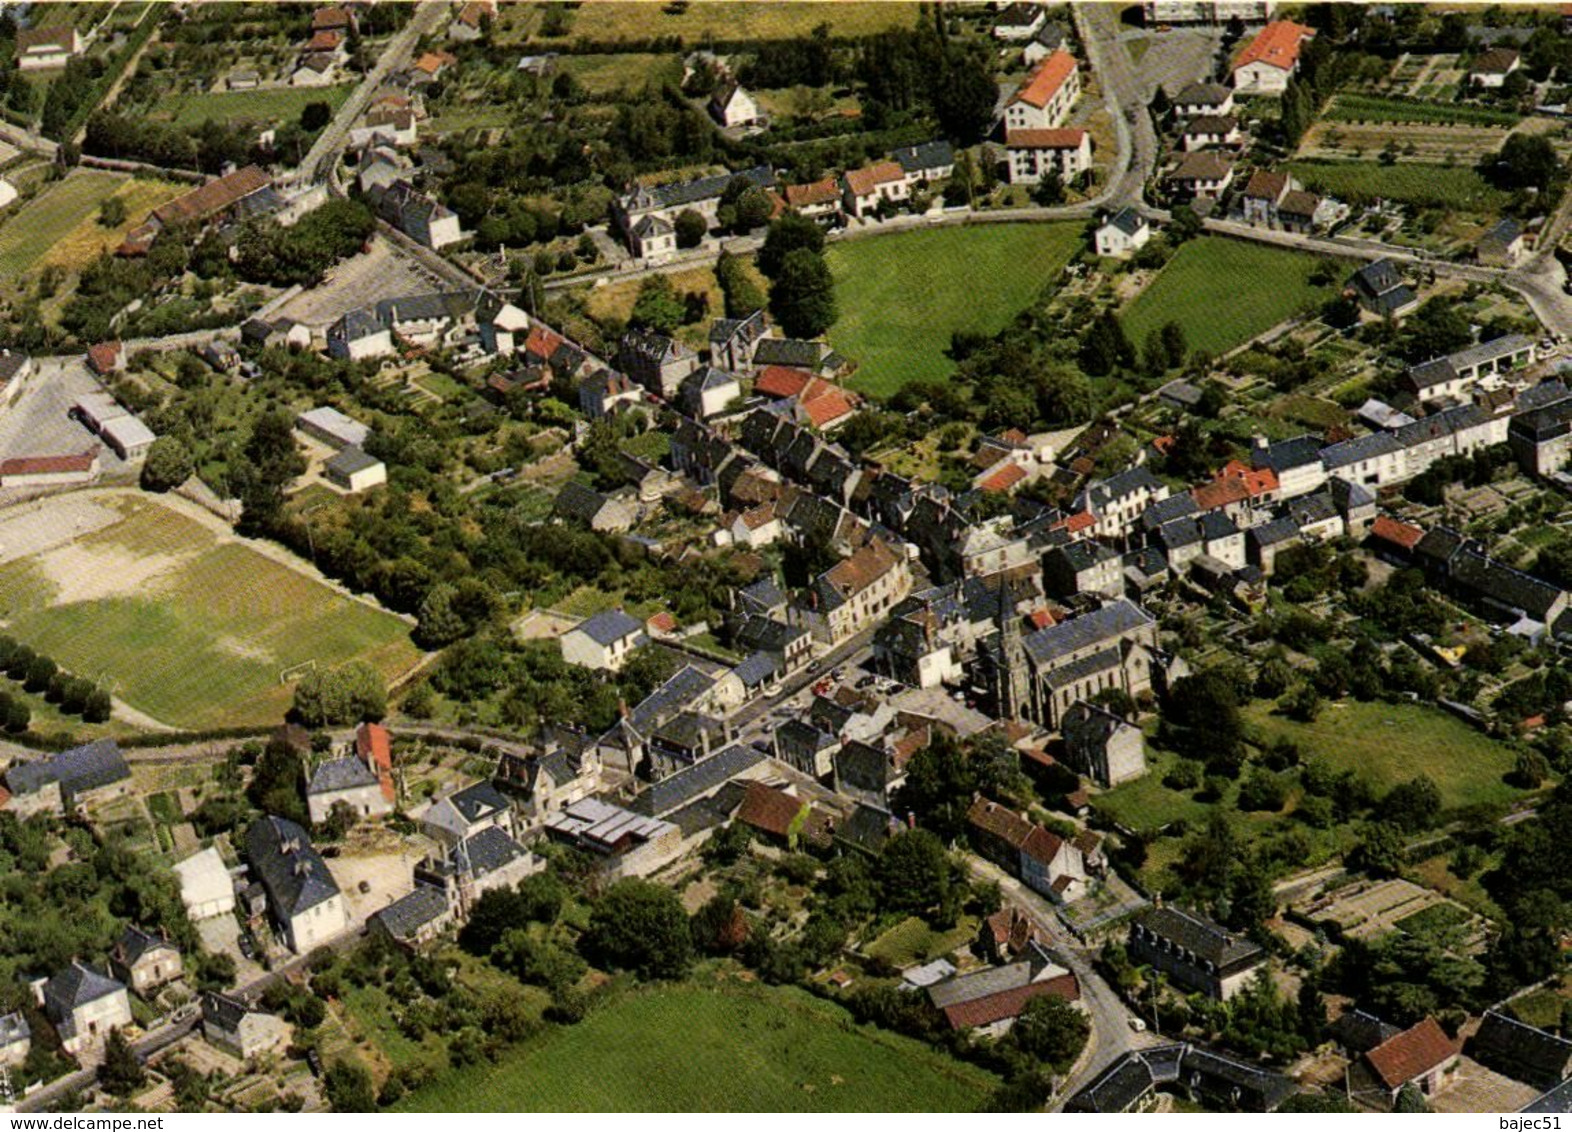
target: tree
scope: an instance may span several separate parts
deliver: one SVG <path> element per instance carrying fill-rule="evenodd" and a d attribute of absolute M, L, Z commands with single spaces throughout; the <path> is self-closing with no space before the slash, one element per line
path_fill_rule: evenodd
<path fill-rule="evenodd" d="M 751 232 L 767 223 L 774 209 L 774 202 L 765 190 L 755 185 L 751 185 L 738 198 L 734 207 L 734 218 L 730 226 L 735 233 L 740 234 Z"/>
<path fill-rule="evenodd" d="M 950 894 L 954 870 L 943 844 L 934 833 L 924 829 L 901 832 L 886 842 L 876 866 L 875 875 L 887 907 L 922 914 L 943 903 Z"/>
<path fill-rule="evenodd" d="M 119 196 L 111 196 L 104 199 L 99 207 L 98 222 L 100 226 L 107 228 L 115 228 L 125 223 L 127 218 L 127 211 L 124 199 Z"/>
<path fill-rule="evenodd" d="M 1515 763 L 1513 775 L 1518 785 L 1526 789 L 1538 790 L 1550 776 L 1550 768 L 1545 756 L 1538 751 L 1530 749 L 1519 753 Z"/>
<path fill-rule="evenodd" d="M 1560 163 L 1549 138 L 1540 134 L 1513 133 L 1507 138 L 1499 152 L 1486 170 L 1500 186 L 1509 189 L 1534 188 L 1544 192 L 1560 170 Z"/>
<path fill-rule="evenodd" d="M 822 257 L 805 248 L 799 248 L 788 253 L 783 260 L 779 275 L 770 286 L 770 310 L 787 335 L 796 338 L 813 338 L 825 332 L 836 321 L 837 311 L 833 276 Z"/>
<path fill-rule="evenodd" d="M 339 1060 L 334 1062 L 328 1069 L 324 1077 L 324 1088 L 327 1098 L 336 1112 L 372 1112 L 377 1107 L 371 1074 L 357 1062 Z"/>
<path fill-rule="evenodd" d="M 165 492 L 185 482 L 194 473 L 194 464 L 191 453 L 185 444 L 174 436 L 166 435 L 158 438 L 149 446 L 141 474 L 141 486 L 146 490 L 154 492 Z"/>
<path fill-rule="evenodd" d="M 1135 360 L 1135 350 L 1117 317 L 1111 312 L 1104 312 L 1092 322 L 1082 339 L 1080 361 L 1082 369 L 1091 376 L 1106 376 L 1117 367 L 1131 365 Z"/>
<path fill-rule="evenodd" d="M 24 687 L 27 692 L 40 693 L 46 689 L 58 670 L 57 664 L 50 658 L 43 656 L 34 656 L 27 668 L 24 680 Z"/>
<path fill-rule="evenodd" d="M 1160 328 L 1159 334 L 1170 368 L 1175 368 L 1183 365 L 1188 354 L 1186 336 L 1183 326 L 1175 321 L 1169 321 Z"/>
<path fill-rule="evenodd" d="M 1170 222 L 1166 231 L 1167 239 L 1175 247 L 1200 234 L 1203 229 L 1202 220 L 1190 205 L 1178 205 L 1172 210 Z"/>
<path fill-rule="evenodd" d="M 629 319 L 633 325 L 667 335 L 674 333 L 683 323 L 685 309 L 681 300 L 676 294 L 669 277 L 657 274 L 646 278 L 643 282 Z"/>
<path fill-rule="evenodd" d="M 716 277 L 724 295 L 726 316 L 735 319 L 746 318 L 763 309 L 766 304 L 766 295 L 759 282 L 744 260 L 723 251 L 718 260 L 715 269 Z"/>
<path fill-rule="evenodd" d="M 448 583 L 438 583 L 429 590 L 419 606 L 417 627 L 414 635 L 417 643 L 426 648 L 440 648 L 468 634 L 472 627 L 456 606 L 458 588 Z"/>
<path fill-rule="evenodd" d="M 145 1083 L 146 1073 L 119 1027 L 115 1027 L 110 1032 L 105 1045 L 104 1059 L 100 1071 L 100 1081 L 108 1091 L 120 1097 L 128 1097 Z"/>
<path fill-rule="evenodd" d="M 1391 789 L 1381 802 L 1382 817 L 1404 832 L 1416 833 L 1433 827 L 1439 819 L 1442 806 L 1440 791 L 1435 782 L 1422 774 Z"/>
<path fill-rule="evenodd" d="M 108 721 L 112 714 L 113 703 L 110 693 L 103 689 L 95 689 L 84 701 L 82 711 L 82 717 L 85 722 L 92 723 L 103 723 Z"/>
<path fill-rule="evenodd" d="M 675 219 L 673 223 L 678 247 L 685 249 L 699 247 L 708 232 L 708 223 L 702 214 L 692 209 L 684 209 Z"/>
<path fill-rule="evenodd" d="M 1430 1113 L 1431 1109 L 1426 1099 L 1415 1084 L 1411 1082 L 1404 1085 L 1399 1091 L 1394 1106 L 1393 1111 L 1397 1113 Z"/>
<path fill-rule="evenodd" d="M 374 667 L 363 661 L 354 661 L 337 668 L 315 668 L 296 683 L 292 712 L 303 725 L 313 728 L 381 719 L 387 713 L 386 683 Z"/>
<path fill-rule="evenodd" d="M 1395 826 L 1383 822 L 1367 824 L 1362 832 L 1359 841 L 1350 855 L 1349 864 L 1376 877 L 1389 877 L 1399 875 L 1406 860 L 1406 852 L 1403 835 Z"/>
<path fill-rule="evenodd" d="M 788 254 L 799 249 L 806 249 L 817 255 L 822 253 L 826 235 L 817 222 L 792 210 L 784 214 L 769 225 L 765 240 L 756 257 L 756 267 L 768 278 L 773 280 L 779 276 Z"/>
<path fill-rule="evenodd" d="M 592 910 L 589 927 L 579 944 L 591 962 L 607 967 L 633 970 L 642 978 L 676 979 L 685 975 L 693 957 L 693 944 L 688 919 L 676 894 L 667 887 L 629 878 L 617 881 L 603 895 Z"/>
<path fill-rule="evenodd" d="M 1050 207 L 1062 204 L 1065 198 L 1065 191 L 1063 181 L 1057 169 L 1050 168 L 1040 179 L 1032 192 L 1032 199 L 1035 204 L 1044 207 Z"/>
<path fill-rule="evenodd" d="M 327 102 L 318 100 L 307 103 L 302 109 L 299 120 L 301 129 L 307 133 L 314 134 L 326 127 L 332 119 L 333 113 L 331 106 Z"/>
<path fill-rule="evenodd" d="M 1053 995 L 1041 995 L 1029 1000 L 1022 1009 L 1011 1029 L 1011 1037 L 1017 1047 L 1035 1061 L 1045 1062 L 1062 1071 L 1068 1068 L 1080 1054 L 1090 1036 L 1090 1025 L 1086 1015 L 1063 999 Z"/>
<path fill-rule="evenodd" d="M 897 792 L 894 802 L 895 812 L 914 814 L 921 825 L 946 841 L 959 837 L 966 829 L 966 815 L 977 787 L 976 778 L 957 743 L 943 735 L 917 752 L 908 763 L 906 779 Z"/>
<path fill-rule="evenodd" d="M 991 126 L 998 97 L 998 85 L 987 70 L 987 56 L 956 47 L 947 52 L 934 95 L 934 108 L 942 130 L 963 145 L 970 145 L 980 140 Z"/>

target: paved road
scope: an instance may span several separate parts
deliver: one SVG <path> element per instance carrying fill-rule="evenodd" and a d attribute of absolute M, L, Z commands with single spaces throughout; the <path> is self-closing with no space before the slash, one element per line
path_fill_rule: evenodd
<path fill-rule="evenodd" d="M 1110 115 L 1114 121 L 1118 150 L 1109 179 L 1109 188 L 1091 205 L 1110 209 L 1141 204 L 1146 183 L 1154 173 L 1158 152 L 1158 139 L 1147 107 L 1148 99 L 1145 87 L 1128 53 L 1119 42 L 1121 5 L 1110 3 L 1074 4 L 1073 14 L 1092 68 L 1098 76 Z"/>

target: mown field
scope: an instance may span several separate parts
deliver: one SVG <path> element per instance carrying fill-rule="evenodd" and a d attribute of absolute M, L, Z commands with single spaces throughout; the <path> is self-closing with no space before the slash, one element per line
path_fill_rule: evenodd
<path fill-rule="evenodd" d="M 182 97 L 166 109 L 170 118 L 178 125 L 198 125 L 207 120 L 231 122 L 244 120 L 272 125 L 297 121 L 306 106 L 315 102 L 326 102 L 335 113 L 354 89 L 354 83 L 320 88 L 272 88 L 248 91 L 207 93 Z"/>
<path fill-rule="evenodd" d="M 1445 807 L 1509 803 L 1523 793 L 1503 780 L 1515 763 L 1514 752 L 1439 709 L 1417 705 L 1348 701 L 1325 705 L 1313 723 L 1303 724 L 1272 713 L 1268 704 L 1255 704 L 1244 713 L 1266 742 L 1283 736 L 1299 744 L 1307 757 L 1324 759 L 1338 769 L 1353 771 L 1382 791 L 1423 773 L 1437 782 Z"/>
<path fill-rule="evenodd" d="M 70 546 L 0 565 L 0 603 L 12 635 L 85 677 L 107 680 L 118 697 L 161 722 L 189 729 L 279 723 L 291 700 L 291 687 L 280 683 L 281 671 L 311 661 L 328 666 L 363 658 L 391 679 L 408 670 L 419 657 L 403 621 L 340 594 L 240 541 L 221 541 L 202 524 L 151 501 L 125 500 L 123 520 L 79 537 Z"/>
<path fill-rule="evenodd" d="M 665 5 L 625 0 L 591 0 L 575 10 L 568 36 L 595 41 L 638 40 L 678 35 L 694 46 L 705 40 L 771 40 L 807 36 L 817 24 L 828 24 L 836 36 L 860 36 L 915 24 L 920 6 L 907 0 L 844 0 L 840 2 L 803 4 L 720 0 L 688 4 L 681 12 L 667 10 Z"/>
<path fill-rule="evenodd" d="M 1492 187 L 1475 169 L 1469 167 L 1406 163 L 1387 165 L 1371 162 L 1297 161 L 1289 164 L 1288 170 L 1311 191 L 1335 196 L 1350 203 L 1367 203 L 1378 197 L 1415 206 L 1472 212 L 1496 212 L 1507 203 L 1508 194 Z"/>
<path fill-rule="evenodd" d="M 1082 246 L 1082 226 L 1074 223 L 1052 224 L 1006 224 L 940 228 L 837 243 L 827 251 L 827 260 L 835 276 L 839 318 L 827 335 L 834 348 L 859 366 L 849 385 L 875 397 L 888 397 L 910 382 L 940 380 L 952 373 L 955 365 L 946 355 L 954 331 L 996 334 L 1035 298 Z"/>
<path fill-rule="evenodd" d="M 11 212 L 0 226 L 0 275 L 21 275 L 37 265 L 84 220 L 91 220 L 101 202 L 115 193 L 129 180 L 125 176 L 101 171 L 75 170 L 63 180 L 49 187 L 19 210 Z"/>
<path fill-rule="evenodd" d="M 626 90 L 639 91 L 664 79 L 680 81 L 682 72 L 681 62 L 676 55 L 621 53 L 617 54 L 595 54 L 566 56 L 560 61 L 561 69 L 572 76 L 590 95 L 600 96 Z"/>
<path fill-rule="evenodd" d="M 1220 354 L 1244 343 L 1297 313 L 1311 308 L 1336 294 L 1338 283 L 1315 285 L 1309 281 L 1319 262 L 1315 256 L 1218 237 L 1205 237 L 1186 242 L 1148 287 L 1123 310 L 1122 323 L 1131 340 L 1139 346 L 1150 332 L 1173 320 L 1183 326 L 1188 347 Z"/>
<path fill-rule="evenodd" d="M 121 243 L 130 229 L 142 223 L 153 209 L 189 191 L 193 186 L 176 182 L 137 178 L 124 181 L 110 196 L 121 198 L 126 207 L 126 220 L 118 225 L 109 228 L 99 223 L 96 208 L 53 244 L 41 260 L 42 264 L 59 266 L 71 270 L 81 269 Z"/>
<path fill-rule="evenodd" d="M 851 1024 L 845 1011 L 794 988 L 709 989 L 688 984 L 634 994 L 594 1011 L 576 1026 L 553 1030 L 544 1040 L 509 1052 L 498 1065 L 482 1064 L 452 1071 L 406 1097 L 395 1109 L 402 1111 L 663 1112 L 973 1111 L 998 1082 L 991 1075 L 939 1053 L 911 1039 Z"/>

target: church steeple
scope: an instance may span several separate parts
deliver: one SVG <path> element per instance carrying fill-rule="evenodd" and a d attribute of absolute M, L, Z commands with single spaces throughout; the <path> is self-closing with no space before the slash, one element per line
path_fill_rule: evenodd
<path fill-rule="evenodd" d="M 995 702 L 999 715 L 1006 719 L 1021 719 L 1029 703 L 1029 664 L 1022 638 L 1013 587 L 1007 578 L 1000 580 L 998 617 L 999 635 L 998 661 L 995 673 Z"/>

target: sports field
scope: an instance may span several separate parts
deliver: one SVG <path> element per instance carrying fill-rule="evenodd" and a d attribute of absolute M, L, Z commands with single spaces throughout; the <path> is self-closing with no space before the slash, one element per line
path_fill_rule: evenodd
<path fill-rule="evenodd" d="M 578 1025 L 554 1030 L 542 1041 L 512 1051 L 497 1065 L 482 1064 L 448 1072 L 404 1099 L 396 1108 L 403 1111 L 657 1112 L 971 1111 L 977 1108 L 998 1082 L 988 1073 L 952 1059 L 913 1040 L 852 1023 L 844 1010 L 795 988 L 740 987 L 715 990 L 686 984 L 637 993 L 594 1011 Z"/>
<path fill-rule="evenodd" d="M 1221 354 L 1253 338 L 1295 314 L 1312 307 L 1337 294 L 1338 283 L 1315 286 L 1308 281 L 1319 263 L 1314 256 L 1217 237 L 1205 237 L 1185 243 L 1149 286 L 1127 306 L 1122 316 L 1123 327 L 1138 348 L 1150 332 L 1173 320 L 1183 327 L 1189 349 Z"/>
<path fill-rule="evenodd" d="M 1424 773 L 1437 783 L 1445 807 L 1507 803 L 1523 794 L 1502 779 L 1514 768 L 1514 752 L 1439 709 L 1409 704 L 1365 703 L 1347 700 L 1324 706 L 1313 723 L 1302 724 L 1271 713 L 1267 704 L 1256 704 L 1244 713 L 1267 742 L 1283 736 L 1297 742 L 1308 757 L 1324 759 L 1338 770 L 1351 770 L 1382 791 Z"/>
<path fill-rule="evenodd" d="M 1082 225 L 1072 223 L 1051 224 L 998 224 L 940 228 L 835 243 L 826 254 L 835 277 L 839 319 L 827 335 L 834 348 L 859 366 L 848 384 L 877 398 L 891 396 L 907 383 L 943 379 L 956 368 L 945 354 L 957 329 L 994 335 L 1026 307 L 1082 246 Z"/>
<path fill-rule="evenodd" d="M 569 33 L 571 37 L 597 41 L 622 40 L 677 36 L 696 46 L 705 40 L 769 40 L 807 36 L 818 24 L 828 24 L 836 36 L 861 36 L 915 24 L 920 5 L 902 0 L 844 0 L 834 3 L 797 4 L 774 2 L 741 2 L 737 0 L 709 0 L 680 6 L 622 0 L 592 0 L 575 9 Z"/>
<path fill-rule="evenodd" d="M 0 226 L 0 275 L 20 275 L 42 262 L 46 255 L 77 228 L 84 219 L 91 221 L 100 203 L 128 183 L 129 179 L 121 175 L 101 171 L 75 170 L 63 180 L 50 186 L 18 211 L 9 213 Z"/>
<path fill-rule="evenodd" d="M 168 111 L 174 122 L 181 125 L 198 125 L 207 120 L 230 121 L 247 121 L 271 125 L 280 125 L 298 121 L 305 106 L 314 102 L 326 102 L 335 113 L 354 89 L 354 83 L 320 88 L 272 88 L 246 91 L 206 93 L 182 98 Z"/>
<path fill-rule="evenodd" d="M 157 501 L 129 496 L 66 496 L 50 501 L 34 518 L 0 522 L 0 553 L 36 549 L 0 565 L 0 604 L 9 633 L 82 676 L 106 682 L 127 705 L 171 726 L 191 729 L 279 723 L 293 693 L 279 678 L 284 670 L 313 661 L 326 666 L 364 658 L 392 679 L 408 670 L 419 657 L 403 621 L 339 594 L 285 564 L 283 552 L 264 554 L 243 540 L 219 533 Z"/>

